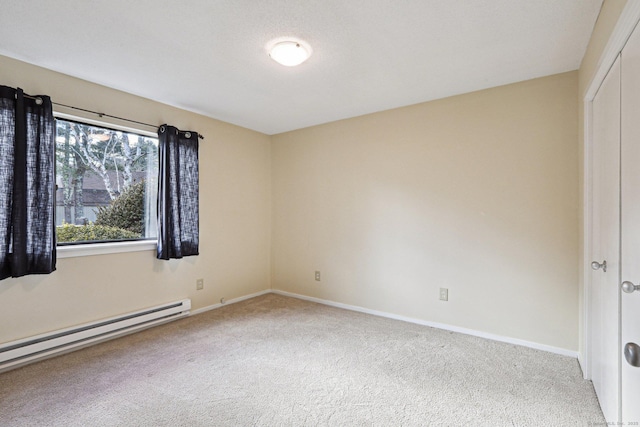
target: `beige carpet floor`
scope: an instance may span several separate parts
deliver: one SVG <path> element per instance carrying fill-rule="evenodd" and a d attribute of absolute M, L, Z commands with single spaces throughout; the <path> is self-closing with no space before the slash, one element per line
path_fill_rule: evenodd
<path fill-rule="evenodd" d="M 583 379 L 576 359 L 516 346 L 269 294 L 1 374 L 0 375 L 0 426 L 239 426 L 578 426 L 605 425 L 591 383 Z"/>

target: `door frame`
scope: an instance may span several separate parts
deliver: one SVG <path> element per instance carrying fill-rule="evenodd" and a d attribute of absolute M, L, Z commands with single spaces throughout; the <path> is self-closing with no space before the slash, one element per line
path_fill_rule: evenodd
<path fill-rule="evenodd" d="M 590 316 L 591 292 L 591 276 L 590 259 L 593 246 L 591 239 L 591 230 L 593 226 L 592 210 L 593 206 L 592 193 L 593 153 L 593 101 L 610 68 L 613 64 L 640 20 L 640 1 L 628 0 L 600 57 L 594 74 L 583 96 L 584 106 L 583 116 L 584 120 L 583 180 L 583 231 L 583 245 L 582 264 L 580 268 L 583 294 L 582 307 L 583 318 L 582 339 L 583 344 L 578 353 L 578 360 L 582 368 L 585 379 L 591 379 L 591 359 L 592 343 L 590 338 L 591 328 Z"/>

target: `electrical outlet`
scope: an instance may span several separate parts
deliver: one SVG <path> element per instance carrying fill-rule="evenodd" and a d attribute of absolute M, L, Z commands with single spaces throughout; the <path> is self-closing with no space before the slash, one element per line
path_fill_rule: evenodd
<path fill-rule="evenodd" d="M 202 290 L 204 286 L 204 280 L 202 279 L 197 279 L 196 284 L 196 289 L 198 290 Z"/>
<path fill-rule="evenodd" d="M 315 281 L 321 281 L 321 275 L 320 271 L 315 271 Z"/>
<path fill-rule="evenodd" d="M 443 301 L 448 301 L 448 288 L 440 288 L 439 295 L 439 299 Z"/>

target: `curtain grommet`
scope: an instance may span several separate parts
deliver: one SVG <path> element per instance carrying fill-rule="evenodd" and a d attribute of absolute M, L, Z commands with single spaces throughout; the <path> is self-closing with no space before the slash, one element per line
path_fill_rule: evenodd
<path fill-rule="evenodd" d="M 191 133 L 189 132 L 185 132 L 185 137 L 189 139 L 191 138 Z"/>

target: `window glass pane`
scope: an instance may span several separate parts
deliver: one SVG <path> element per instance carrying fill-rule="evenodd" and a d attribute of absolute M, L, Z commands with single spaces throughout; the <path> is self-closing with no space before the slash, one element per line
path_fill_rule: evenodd
<path fill-rule="evenodd" d="M 56 223 L 58 244 L 98 242 L 156 238 L 156 213 L 158 161 L 158 138 L 61 119 L 56 119 Z"/>

